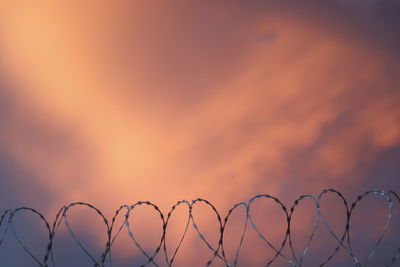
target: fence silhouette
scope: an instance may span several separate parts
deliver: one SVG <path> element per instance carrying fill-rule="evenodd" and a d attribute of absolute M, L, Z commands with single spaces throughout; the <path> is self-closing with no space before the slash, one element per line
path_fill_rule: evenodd
<path fill-rule="evenodd" d="M 217 258 L 227 266 L 237 266 L 240 253 L 246 232 L 249 228 L 253 228 L 261 240 L 273 251 L 274 255 L 264 266 L 270 266 L 279 258 L 284 259 L 288 265 L 297 267 L 304 266 L 303 260 L 306 255 L 313 240 L 318 226 L 323 225 L 338 244 L 332 252 L 319 266 L 325 266 L 343 249 L 352 259 L 354 266 L 368 266 L 387 231 L 392 219 L 400 220 L 400 216 L 394 204 L 400 204 L 399 195 L 393 191 L 368 191 L 358 196 L 354 202 L 350 204 L 340 192 L 333 189 L 322 190 L 319 196 L 301 195 L 289 209 L 276 197 L 266 194 L 253 196 L 248 202 L 241 202 L 236 204 L 230 209 L 225 217 L 221 216 L 213 204 L 206 200 L 199 198 L 190 202 L 185 200 L 178 201 L 165 216 L 154 203 L 146 201 L 139 201 L 132 205 L 122 205 L 115 213 L 111 220 L 107 219 L 100 210 L 88 203 L 78 202 L 72 203 L 61 208 L 55 217 L 54 221 L 50 222 L 37 210 L 27 207 L 22 207 L 12 210 L 5 210 L 0 219 L 0 229 L 4 229 L 0 234 L 0 250 L 7 233 L 11 233 L 15 239 L 27 254 L 41 267 L 56 266 L 53 254 L 53 241 L 62 222 L 63 222 L 74 241 L 79 247 L 92 261 L 92 266 L 112 266 L 112 261 L 110 255 L 112 247 L 115 241 L 125 226 L 131 240 L 148 261 L 140 266 L 159 266 L 160 262 L 155 261 L 155 257 L 161 253 L 164 265 L 173 266 L 175 258 L 187 234 L 189 227 L 193 227 L 199 237 L 212 253 L 212 257 L 208 259 L 207 266 L 211 265 Z M 380 197 L 386 201 L 388 209 L 387 219 L 383 229 L 375 243 L 371 244 L 372 248 L 367 258 L 363 260 L 357 258 L 350 240 L 351 222 L 353 212 L 361 201 L 372 195 Z M 95 211 L 102 219 L 107 229 L 107 241 L 99 260 L 95 258 L 85 247 L 77 237 L 68 220 L 68 212 L 79 205 Z M 275 246 L 259 229 L 252 216 L 253 212 L 252 206 L 258 199 L 267 199 L 277 205 L 283 213 L 286 219 L 286 233 L 279 246 Z M 147 206 L 153 208 L 162 221 L 162 235 L 157 247 L 152 253 L 147 252 L 137 240 L 128 219 L 134 216 L 134 210 L 139 206 Z M 24 212 L 30 213 L 38 217 L 45 224 L 48 240 L 43 258 L 39 258 L 32 253 L 20 237 L 14 223 L 15 215 Z M 301 202 L 306 199 L 310 199 L 315 207 L 315 216 L 312 231 L 306 242 L 306 245 L 300 256 L 296 256 L 292 240 L 292 221 L 293 213 Z M 240 234 L 240 240 L 233 261 L 229 262 L 226 255 L 224 236 L 226 226 L 234 211 L 242 207 L 246 213 L 243 230 Z M 219 230 L 218 245 L 213 247 L 196 223 L 196 219 L 192 212 L 194 206 L 199 203 L 207 204 L 216 215 Z M 346 211 L 346 220 L 344 229 L 340 234 L 335 233 L 321 211 L 320 202 L 328 194 L 334 195 L 342 202 Z M 176 247 L 170 255 L 168 252 L 166 238 L 169 223 L 177 207 L 182 205 L 187 207 L 188 213 L 184 231 Z M 387 259 L 387 266 L 394 266 L 400 262 L 400 246 L 391 258 Z M 120 215 L 123 219 L 123 224 L 117 228 L 115 221 Z M 289 253 L 283 252 L 284 248 L 288 249 Z M 400 236 L 396 238 L 400 241 Z"/>

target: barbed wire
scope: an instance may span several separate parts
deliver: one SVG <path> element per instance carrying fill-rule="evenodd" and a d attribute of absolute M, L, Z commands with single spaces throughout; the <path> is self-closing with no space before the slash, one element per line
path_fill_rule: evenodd
<path fill-rule="evenodd" d="M 132 242 L 146 259 L 145 263 L 139 266 L 146 266 L 150 264 L 156 266 L 161 264 L 155 260 L 156 255 L 163 254 L 164 262 L 167 266 L 172 266 L 191 225 L 200 239 L 212 253 L 212 257 L 204 265 L 209 266 L 217 259 L 221 260 L 226 266 L 238 266 L 239 258 L 245 237 L 250 225 L 265 245 L 274 251 L 274 256 L 263 265 L 270 266 L 280 257 L 291 266 L 298 267 L 304 266 L 304 260 L 314 239 L 318 226 L 323 225 L 338 244 L 331 254 L 317 266 L 325 266 L 343 249 L 351 258 L 354 266 L 361 267 L 369 266 L 370 262 L 388 230 L 392 217 L 400 220 L 400 214 L 396 209 L 394 203 L 400 204 L 399 195 L 393 191 L 382 191 L 378 190 L 368 191 L 358 196 L 350 206 L 342 193 L 333 189 L 328 189 L 322 191 L 316 198 L 311 195 L 302 195 L 294 201 L 292 206 L 288 208 L 276 197 L 266 194 L 256 195 L 247 202 L 241 202 L 234 205 L 227 213 L 225 217 L 221 216 L 214 205 L 201 197 L 191 201 L 182 200 L 173 205 L 165 217 L 158 206 L 148 201 L 139 201 L 131 205 L 123 205 L 115 212 L 110 222 L 99 209 L 89 203 L 79 202 L 72 203 L 61 208 L 56 215 L 54 221 L 50 224 L 42 214 L 36 210 L 28 207 L 21 207 L 13 210 L 9 209 L 4 211 L 0 218 L 0 229 L 4 228 L 0 234 L 0 249 L 3 244 L 7 233 L 11 232 L 18 243 L 23 249 L 35 262 L 39 267 L 56 267 L 53 251 L 54 239 L 63 221 L 73 240 L 96 267 L 112 266 L 111 250 L 115 241 L 125 227 Z M 351 223 L 353 212 L 362 200 L 372 195 L 379 196 L 387 202 L 388 211 L 384 227 L 369 253 L 367 258 L 363 261 L 355 255 L 351 239 Z M 99 260 L 90 253 L 76 235 L 69 222 L 68 213 L 76 207 L 83 207 L 93 210 L 102 219 L 107 231 L 107 241 Z M 273 201 L 284 214 L 286 223 L 285 235 L 279 246 L 275 246 L 261 231 L 256 223 L 252 214 L 254 204 L 261 199 Z M 137 239 L 129 221 L 134 215 L 134 210 L 140 206 L 148 206 L 155 210 L 162 223 L 162 235 L 154 252 L 147 252 Z M 44 256 L 40 259 L 31 252 L 19 236 L 14 223 L 16 215 L 23 212 L 35 215 L 44 223 L 48 237 L 48 241 Z M 306 199 L 311 200 L 315 209 L 315 216 L 313 220 L 311 233 L 307 239 L 305 247 L 298 257 L 295 252 L 292 235 L 293 215 L 300 203 Z M 328 222 L 321 210 L 321 200 L 328 194 L 334 195 L 342 202 L 346 212 L 346 220 L 343 232 L 337 235 Z M 205 236 L 196 222 L 193 210 L 199 203 L 207 205 L 215 215 L 218 222 L 219 234 L 217 246 L 213 246 Z M 233 213 L 239 208 L 243 208 L 246 214 L 238 245 L 235 251 L 233 262 L 229 261 L 226 255 L 225 229 Z M 187 206 L 187 217 L 184 230 L 175 249 L 169 254 L 166 238 L 170 220 L 179 206 Z M 386 266 L 390 267 L 399 262 L 400 254 L 400 246 Z M 115 223 L 120 216 L 124 220 L 118 228 Z M 289 252 L 284 252 L 285 247 L 289 247 Z"/>

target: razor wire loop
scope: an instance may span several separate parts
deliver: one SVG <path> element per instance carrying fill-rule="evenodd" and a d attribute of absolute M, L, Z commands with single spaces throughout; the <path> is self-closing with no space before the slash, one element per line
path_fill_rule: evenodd
<path fill-rule="evenodd" d="M 227 266 L 231 266 L 227 260 L 224 245 L 224 239 L 223 241 L 224 236 L 224 232 L 229 219 L 229 218 L 236 209 L 242 206 L 245 208 L 245 221 L 243 229 L 241 233 L 240 240 L 238 246 L 236 250 L 233 266 L 236 267 L 238 262 L 239 255 L 244 239 L 245 234 L 247 229 L 248 221 L 248 207 L 247 203 L 243 202 L 242 202 L 235 204 L 228 212 L 223 221 L 224 221 L 221 231 L 221 252 L 225 262 Z"/>
<path fill-rule="evenodd" d="M 213 205 L 208 201 L 204 199 L 200 198 L 196 198 L 198 199 L 193 200 L 191 204 L 190 217 L 193 224 L 193 228 L 195 229 L 198 234 L 199 237 L 213 253 L 213 255 L 211 259 L 206 263 L 206 267 L 212 264 L 216 257 L 220 258 L 226 265 L 226 262 L 224 258 L 220 256 L 219 251 L 222 241 L 222 230 L 223 232 L 221 217 L 214 205 Z M 220 234 L 217 247 L 215 250 L 213 247 L 207 240 L 205 236 L 201 232 L 198 226 L 195 222 L 195 220 L 193 214 L 193 208 L 196 204 L 197 203 L 201 203 L 201 202 L 211 207 L 211 208 L 216 215 L 219 224 Z"/>
<path fill-rule="evenodd" d="M 393 203 L 391 199 L 391 195 L 388 193 L 384 191 L 375 190 L 373 191 L 368 191 L 363 194 L 359 195 L 356 200 L 351 206 L 349 218 L 349 226 L 348 230 L 349 244 L 351 255 L 358 266 L 368 266 L 368 262 L 370 261 L 379 245 L 381 242 L 388 229 L 392 215 Z M 357 205 L 358 204 L 359 204 L 361 200 L 369 196 L 370 195 L 374 195 L 383 196 L 384 198 L 388 203 L 388 210 L 387 219 L 383 230 L 379 236 L 378 240 L 377 241 L 371 250 L 364 264 L 361 263 L 360 260 L 355 257 L 352 247 L 351 243 L 350 234 L 350 223 L 352 214 Z"/>
<path fill-rule="evenodd" d="M 320 220 L 329 232 L 339 244 L 332 253 L 324 262 L 320 264 L 320 267 L 324 266 L 329 262 L 331 261 L 333 257 L 337 254 L 342 247 L 346 248 L 343 242 L 347 236 L 347 235 L 349 224 L 350 213 L 347 201 L 344 197 L 339 191 L 332 189 L 326 189 L 321 192 L 317 197 L 317 201 L 318 205 L 317 210 Z M 346 221 L 345 228 L 342 234 L 341 238 L 339 238 L 331 228 L 330 226 L 323 215 L 321 211 L 321 201 L 324 195 L 328 195 L 326 194 L 331 193 L 337 195 L 342 201 L 346 209 Z"/>
<path fill-rule="evenodd" d="M 310 195 L 302 195 L 297 199 L 295 200 L 293 205 L 290 210 L 289 219 L 289 245 L 294 261 L 296 264 L 296 266 L 302 266 L 302 264 L 303 260 L 309 249 L 312 241 L 316 232 L 318 225 L 319 218 L 318 213 L 318 203 L 316 199 L 312 196 Z M 291 227 L 292 225 L 292 220 L 295 209 L 301 202 L 302 201 L 306 199 L 310 199 L 315 206 L 315 211 L 316 211 L 312 228 L 312 231 L 306 243 L 306 245 L 299 259 L 297 257 L 293 247 L 293 242 L 291 233 L 292 233 Z"/>
<path fill-rule="evenodd" d="M 153 207 L 158 213 L 162 222 L 163 227 L 164 229 L 165 221 L 164 216 L 160 209 L 154 204 L 148 201 L 137 201 L 136 203 L 130 206 L 128 211 L 126 215 L 125 225 L 127 228 L 129 237 L 131 238 L 134 244 L 142 253 L 147 259 L 147 260 L 148 261 L 140 266 L 145 266 L 150 263 L 155 264 L 153 265 L 158 266 L 158 264 L 154 261 L 154 257 L 157 255 L 160 250 L 162 246 L 165 235 L 165 231 L 163 228 L 163 232 L 158 246 L 155 251 L 152 255 L 150 255 L 144 250 L 140 244 L 135 238 L 129 222 L 129 218 L 131 214 L 131 210 L 132 211 L 137 207 L 143 205 L 145 205 Z"/>
<path fill-rule="evenodd" d="M 172 266 L 172 265 L 177 254 L 187 234 L 191 218 L 190 216 L 192 207 L 190 203 L 186 200 L 181 200 L 172 206 L 171 210 L 167 213 L 167 218 L 164 224 L 163 229 L 164 234 L 163 247 L 166 262 L 168 266 Z M 178 244 L 174 251 L 172 256 L 169 260 L 168 254 L 166 238 L 168 224 L 173 214 L 177 207 L 178 207 L 185 204 L 188 208 L 188 214 L 183 234 L 182 235 L 179 240 Z"/>
<path fill-rule="evenodd" d="M 275 251 L 275 255 L 267 262 L 265 266 L 269 266 L 275 261 L 278 256 L 280 256 L 284 259 L 291 265 L 296 266 L 296 264 L 282 253 L 283 248 L 284 248 L 290 234 L 290 219 L 288 211 L 287 213 L 287 209 L 285 206 L 279 199 L 268 194 L 262 194 L 260 195 L 256 195 L 255 197 L 251 198 L 248 204 L 248 214 L 249 220 L 253 229 L 257 232 L 258 235 L 268 246 L 269 247 Z M 286 221 L 287 225 L 285 236 L 283 240 L 279 249 L 275 248 L 275 246 L 270 243 L 266 237 L 261 232 L 258 228 L 252 217 L 251 212 L 251 205 L 257 200 L 262 198 L 265 198 L 273 201 L 278 204 L 278 205 L 284 213 L 286 217 Z"/>
<path fill-rule="evenodd" d="M 20 207 L 11 212 L 10 216 L 9 217 L 9 223 L 11 231 L 13 235 L 19 244 L 24 250 L 27 253 L 32 257 L 32 259 L 38 263 L 40 267 L 42 267 L 47 266 L 46 261 L 47 263 L 47 258 L 48 254 L 46 249 L 45 255 L 43 261 L 41 261 L 34 255 L 33 254 L 22 241 L 18 235 L 15 229 L 14 224 L 14 216 L 19 212 L 20 212 L 24 211 L 33 213 L 35 215 L 39 216 L 39 217 L 45 224 L 46 230 L 48 231 L 49 239 L 53 238 L 52 237 L 52 231 L 49 224 L 43 215 L 34 209 L 27 207 Z"/>
<path fill-rule="evenodd" d="M 41 267 L 48 267 L 49 261 L 51 266 L 55 267 L 54 253 L 54 238 L 63 221 L 73 240 L 90 259 L 94 266 L 105 267 L 106 262 L 112 267 L 111 248 L 124 227 L 126 227 L 130 238 L 147 260 L 142 266 L 150 265 L 159 266 L 153 259 L 163 250 L 166 264 L 171 267 L 186 236 L 191 222 L 194 230 L 205 245 L 214 253 L 205 266 L 210 266 L 216 258 L 223 261 L 226 266 L 232 266 L 227 259 L 224 244 L 225 231 L 229 219 L 235 211 L 241 207 L 245 208 L 245 216 L 244 225 L 240 234 L 240 239 L 235 251 L 233 262 L 233 266 L 237 266 L 240 253 L 248 227 L 249 222 L 260 238 L 275 254 L 264 266 L 270 266 L 279 256 L 295 267 L 301 267 L 313 240 L 318 227 L 321 222 L 338 244 L 334 250 L 319 266 L 324 266 L 333 259 L 340 249 L 345 250 L 352 260 L 355 266 L 364 267 L 368 265 L 386 234 L 393 218 L 400 220 L 400 214 L 393 202 L 400 204 L 400 197 L 396 192 L 375 190 L 368 191 L 358 196 L 354 202 L 350 205 L 341 193 L 333 189 L 325 189 L 315 198 L 310 195 L 303 195 L 295 200 L 289 211 L 279 199 L 267 194 L 255 196 L 248 201 L 235 204 L 228 212 L 223 220 L 214 205 L 204 199 L 198 198 L 191 201 L 181 200 L 172 206 L 166 217 L 156 205 L 148 201 L 138 201 L 132 205 L 123 205 L 115 211 L 110 223 L 100 210 L 90 204 L 82 202 L 75 202 L 61 208 L 56 215 L 51 225 L 41 213 L 34 209 L 27 207 L 21 207 L 13 210 L 8 209 L 3 212 L 0 218 L 0 228 L 4 226 L 0 233 L 0 248 L 9 230 L 17 242 L 30 257 Z M 382 196 L 387 203 L 388 211 L 383 229 L 366 258 L 363 262 L 354 255 L 351 239 L 351 221 L 353 213 L 362 200 L 373 195 Z M 102 219 L 107 231 L 107 242 L 99 261 L 90 253 L 78 238 L 69 223 L 67 214 L 75 206 L 82 206 L 94 210 Z M 285 235 L 279 247 L 274 246 L 259 229 L 252 216 L 251 209 L 253 203 L 262 198 L 274 201 L 283 212 L 286 217 L 287 226 Z M 162 233 L 159 244 L 152 254 L 148 253 L 136 239 L 129 221 L 130 217 L 134 217 L 134 209 L 139 206 L 146 206 L 154 208 L 162 221 Z M 25 244 L 17 233 L 14 223 L 16 215 L 23 212 L 31 213 L 42 221 L 48 233 L 48 241 L 43 261 L 33 254 Z M 312 226 L 312 231 L 308 237 L 304 248 L 299 257 L 295 253 L 292 236 L 293 214 L 300 203 L 308 198 L 315 205 L 316 211 Z M 194 206 L 199 203 L 203 203 L 210 207 L 216 216 L 219 226 L 219 236 L 217 248 L 213 246 L 200 230 L 196 222 L 193 212 Z M 343 232 L 339 235 L 335 233 L 321 211 L 321 202 L 327 194 L 334 194 L 344 205 L 346 213 L 346 220 Z M 170 257 L 168 252 L 166 238 L 169 222 L 178 206 L 186 205 L 188 212 L 184 231 Z M 400 259 L 400 246 L 386 266 L 387 267 L 393 266 Z M 126 210 L 122 224 L 116 227 L 116 219 L 122 214 L 122 210 Z M 282 252 L 288 244 L 292 258 L 290 258 Z"/>
<path fill-rule="evenodd" d="M 72 237 L 76 243 L 81 249 L 92 261 L 95 267 L 96 266 L 104 266 L 104 260 L 106 255 L 103 254 L 101 259 L 102 263 L 101 265 L 89 252 L 76 236 L 70 225 L 70 224 L 67 218 L 67 214 L 71 208 L 75 207 L 76 206 L 85 206 L 93 210 L 102 218 L 105 225 L 107 229 L 107 233 L 109 233 L 110 229 L 110 227 L 107 219 L 99 209 L 92 205 L 84 202 L 74 202 L 76 203 L 72 203 L 65 207 L 63 214 L 64 223 L 66 226 L 69 233 Z M 107 240 L 108 244 L 109 240 Z M 107 243 L 106 246 L 107 248 Z"/>

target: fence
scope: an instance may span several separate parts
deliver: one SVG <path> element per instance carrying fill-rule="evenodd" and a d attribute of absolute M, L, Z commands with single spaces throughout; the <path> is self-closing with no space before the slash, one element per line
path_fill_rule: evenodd
<path fill-rule="evenodd" d="M 91 259 L 93 266 L 112 266 L 112 261 L 110 255 L 112 246 L 124 227 L 126 228 L 130 239 L 148 261 L 141 266 L 150 265 L 157 266 L 161 264 L 155 260 L 156 255 L 162 254 L 163 264 L 174 266 L 174 260 L 190 227 L 193 227 L 201 241 L 211 250 L 212 254 L 206 265 L 210 265 L 218 258 L 227 266 L 237 266 L 239 257 L 246 231 L 251 228 L 255 231 L 260 239 L 273 251 L 274 255 L 264 266 L 270 266 L 279 258 L 284 259 L 289 266 L 304 266 L 303 260 L 315 236 L 316 230 L 319 225 L 323 225 L 337 242 L 337 246 L 333 251 L 319 266 L 326 266 L 337 254 L 341 250 L 345 251 L 351 258 L 354 266 L 368 266 L 370 262 L 387 231 L 392 219 L 400 219 L 399 214 L 394 204 L 400 204 L 399 195 L 393 191 L 368 191 L 360 195 L 351 205 L 340 192 L 332 189 L 322 191 L 316 198 L 310 195 L 301 195 L 289 209 L 279 199 L 267 194 L 255 196 L 248 201 L 236 204 L 230 209 L 225 217 L 221 216 L 213 204 L 206 200 L 199 198 L 190 202 L 185 200 L 179 201 L 174 205 L 166 215 L 153 203 L 146 201 L 139 201 L 132 205 L 123 205 L 115 213 L 111 220 L 107 219 L 100 210 L 88 203 L 78 202 L 72 203 L 61 208 L 51 223 L 40 213 L 36 210 L 28 207 L 22 207 L 12 210 L 5 210 L 0 219 L 0 229 L 4 229 L 0 235 L 0 250 L 5 238 L 6 234 L 11 232 L 13 236 L 26 253 L 41 267 L 56 266 L 53 254 L 53 242 L 61 223 L 63 222 L 72 238 L 83 252 Z M 371 195 L 382 197 L 387 204 L 388 210 L 387 219 L 383 230 L 374 244 L 367 258 L 363 261 L 357 258 L 350 240 L 351 221 L 353 213 L 359 203 Z M 81 206 L 94 210 L 102 219 L 107 229 L 107 241 L 100 259 L 96 259 L 85 247 L 77 237 L 68 220 L 68 212 L 76 206 Z M 163 222 L 162 235 L 157 247 L 152 253 L 147 252 L 137 240 L 129 222 L 130 218 L 134 216 L 134 209 L 143 205 L 153 208 Z M 273 245 L 258 227 L 253 218 L 253 204 L 260 199 L 271 201 L 279 207 L 286 219 L 286 233 L 279 246 Z M 31 213 L 41 219 L 45 226 L 48 234 L 48 240 L 44 257 L 40 259 L 31 252 L 19 236 L 14 223 L 15 215 L 24 212 Z M 299 204 L 306 199 L 311 200 L 315 208 L 315 217 L 313 221 L 313 229 L 300 256 L 296 256 L 293 246 L 292 237 L 292 220 L 293 214 Z M 228 261 L 225 250 L 226 244 L 224 240 L 225 230 L 233 212 L 242 207 L 246 213 L 243 230 L 240 234 L 240 242 L 237 248 L 233 262 Z M 219 230 L 218 245 L 214 247 L 205 236 L 196 222 L 196 218 L 193 214 L 193 207 L 199 203 L 207 204 L 216 215 Z M 344 230 L 339 234 L 335 233 L 322 213 L 320 203 L 327 194 L 332 194 L 342 202 L 346 211 L 346 219 Z M 187 206 L 188 212 L 185 229 L 176 249 L 170 254 L 168 253 L 166 237 L 170 220 L 178 206 Z M 400 262 L 400 246 L 393 257 L 388 259 L 387 266 L 394 266 Z M 115 223 L 120 215 L 123 220 L 123 225 L 117 227 Z M 289 253 L 284 253 L 284 248 L 288 249 Z"/>

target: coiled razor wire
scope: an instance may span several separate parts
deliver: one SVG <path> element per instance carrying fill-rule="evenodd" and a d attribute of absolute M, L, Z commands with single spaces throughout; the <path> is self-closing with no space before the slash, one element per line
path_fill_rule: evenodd
<path fill-rule="evenodd" d="M 206 200 L 199 198 L 191 201 L 183 200 L 177 202 L 165 216 L 156 205 L 148 201 L 139 201 L 131 205 L 122 205 L 109 221 L 98 208 L 90 204 L 82 202 L 76 202 L 62 207 L 56 215 L 54 221 L 50 224 L 42 214 L 36 210 L 28 207 L 22 207 L 12 210 L 5 210 L 0 218 L 0 248 L 5 238 L 6 234 L 10 231 L 18 243 L 39 267 L 55 267 L 56 263 L 53 254 L 53 241 L 60 226 L 63 221 L 68 231 L 74 241 L 95 267 L 112 266 L 111 250 L 115 241 L 125 227 L 132 242 L 145 257 L 147 262 L 139 266 L 153 265 L 158 267 L 160 263 L 155 259 L 158 254 L 162 252 L 164 263 L 168 266 L 172 266 L 191 225 L 200 239 L 212 253 L 211 258 L 204 265 L 209 266 L 218 258 L 227 266 L 238 266 L 240 253 L 249 225 L 253 228 L 265 245 L 274 251 L 274 256 L 263 265 L 268 267 L 275 262 L 279 257 L 285 260 L 290 266 L 299 267 L 304 266 L 303 260 L 309 250 L 319 225 L 322 224 L 338 244 L 329 256 L 318 265 L 322 267 L 328 264 L 340 250 L 344 250 L 352 259 L 354 266 L 361 267 L 368 266 L 387 231 L 393 217 L 400 221 L 400 213 L 395 209 L 394 202 L 400 203 L 400 197 L 395 191 L 368 191 L 358 196 L 354 202 L 349 205 L 346 199 L 340 192 L 333 189 L 328 189 L 323 191 L 316 197 L 309 195 L 303 195 L 296 199 L 289 210 L 278 198 L 267 194 L 256 195 L 247 202 L 241 202 L 234 205 L 223 219 L 213 204 Z M 351 240 L 351 224 L 354 211 L 360 202 L 372 195 L 383 198 L 387 203 L 388 211 L 385 224 L 383 229 L 368 255 L 366 259 L 362 260 L 355 254 Z M 68 220 L 68 214 L 73 208 L 78 206 L 90 209 L 100 216 L 104 224 L 107 235 L 107 239 L 104 250 L 99 259 L 92 255 L 77 237 Z M 261 231 L 255 222 L 252 213 L 252 205 L 261 199 L 265 199 L 269 201 L 273 201 L 284 214 L 286 222 L 286 229 L 284 237 L 279 246 L 275 246 Z M 147 206 L 153 208 L 159 217 L 162 227 L 162 233 L 156 249 L 152 251 L 146 251 L 137 239 L 129 221 L 134 217 L 134 209 L 140 206 Z M 15 216 L 20 213 L 29 213 L 37 217 L 44 223 L 48 236 L 48 241 L 43 258 L 39 258 L 32 253 L 21 239 L 14 225 Z M 315 215 L 312 226 L 312 231 L 307 239 L 305 247 L 299 256 L 296 255 L 293 244 L 292 229 L 292 220 L 294 212 L 300 203 L 309 199 L 315 207 Z M 346 212 L 346 220 L 344 230 L 339 234 L 333 231 L 321 210 L 321 200 L 328 194 L 334 195 L 342 202 Z M 225 248 L 224 233 L 229 220 L 234 212 L 240 208 L 244 209 L 246 216 L 232 263 L 227 259 Z M 198 203 L 206 204 L 215 215 L 219 228 L 219 235 L 217 244 L 213 245 L 206 237 L 196 222 L 193 210 Z M 168 245 L 166 240 L 170 220 L 179 206 L 187 206 L 187 217 L 183 233 L 180 237 L 176 248 L 172 250 L 172 255 L 168 251 Z M 400 246 L 386 266 L 392 266 L 400 261 Z M 118 228 L 115 223 L 118 216 L 123 216 L 123 222 Z M 289 249 L 289 253 L 285 255 L 284 250 L 287 245 Z"/>

